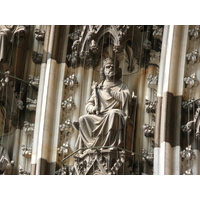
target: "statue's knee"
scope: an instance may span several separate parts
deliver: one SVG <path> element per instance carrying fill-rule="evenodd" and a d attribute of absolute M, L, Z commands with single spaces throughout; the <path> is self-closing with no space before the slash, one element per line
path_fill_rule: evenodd
<path fill-rule="evenodd" d="M 119 116 L 121 114 L 121 110 L 119 109 L 113 109 L 109 111 L 109 115 L 113 115 L 116 116 L 114 115 Z"/>

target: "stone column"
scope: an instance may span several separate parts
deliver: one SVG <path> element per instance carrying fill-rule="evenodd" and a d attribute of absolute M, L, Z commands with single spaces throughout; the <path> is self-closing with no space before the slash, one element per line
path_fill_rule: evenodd
<path fill-rule="evenodd" d="M 59 135 L 59 128 L 61 107 L 63 88 L 64 73 L 65 69 L 66 61 L 66 56 L 68 37 L 68 26 L 49 26 L 46 33 L 44 47 L 43 60 L 41 65 L 40 80 L 37 102 L 36 116 L 34 134 L 34 138 L 32 158 L 31 164 L 32 164 L 31 174 L 41 175 L 46 174 L 55 174 L 55 169 L 57 153 L 57 147 Z"/>
<path fill-rule="evenodd" d="M 172 25 L 164 27 L 164 32 L 162 44 L 161 58 L 159 74 L 158 91 L 158 101 L 156 113 L 156 124 L 155 137 L 154 160 L 154 174 L 164 175 L 168 175 L 172 174 L 176 175 L 180 174 L 180 139 L 181 117 L 181 110 L 183 87 L 183 82 L 185 66 L 185 59 L 187 44 L 188 30 L 188 26 L 175 26 Z"/>

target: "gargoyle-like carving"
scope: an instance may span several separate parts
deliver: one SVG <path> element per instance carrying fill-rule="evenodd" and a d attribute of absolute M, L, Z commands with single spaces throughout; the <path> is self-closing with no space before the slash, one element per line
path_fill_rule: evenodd
<path fill-rule="evenodd" d="M 33 51 L 32 55 L 32 59 L 35 64 L 41 64 L 42 62 L 42 60 L 43 54 L 38 53 L 34 51 Z"/>
<path fill-rule="evenodd" d="M 152 27 L 153 31 L 153 35 L 155 39 L 157 39 L 162 40 L 163 30 L 163 28 L 161 27 L 156 26 L 158 25 L 153 25 L 153 29 Z"/>
<path fill-rule="evenodd" d="M 62 146 L 57 149 L 58 151 L 58 155 L 62 155 L 62 157 L 64 157 L 68 155 L 70 151 L 70 146 L 68 142 L 66 142 L 62 144 Z"/>
<path fill-rule="evenodd" d="M 152 64 L 154 64 L 159 65 L 160 59 L 160 57 L 161 53 L 159 52 L 154 51 L 156 50 L 151 50 L 150 53 L 150 61 L 148 61 Z"/>
<path fill-rule="evenodd" d="M 145 101 L 146 111 L 148 113 L 156 113 L 156 109 L 157 101 L 152 102 L 146 99 Z"/>
<path fill-rule="evenodd" d="M 34 130 L 34 128 L 35 124 L 33 123 L 29 123 L 31 122 L 24 121 L 24 129 L 25 133 L 29 134 L 33 134 Z"/>
<path fill-rule="evenodd" d="M 155 88 L 153 89 L 157 88 L 158 80 L 158 76 L 157 75 L 155 76 L 151 74 L 148 74 L 147 77 L 147 86 L 150 88 Z"/>
<path fill-rule="evenodd" d="M 30 172 L 28 172 L 24 170 L 23 169 L 20 165 L 19 167 L 19 175 L 30 175 Z"/>
<path fill-rule="evenodd" d="M 73 74 L 71 75 L 65 79 L 64 79 L 63 83 L 64 81 L 65 86 L 72 90 L 76 87 L 78 86 L 78 82 L 75 76 L 75 74 Z"/>
<path fill-rule="evenodd" d="M 27 98 L 26 101 L 27 104 L 26 107 L 29 111 L 36 111 L 37 102 L 36 98 L 35 100 L 33 100 L 29 98 Z"/>
<path fill-rule="evenodd" d="M 32 147 L 27 147 L 27 146 L 23 144 L 22 147 L 22 156 L 24 156 L 26 158 L 31 158 L 32 152 Z"/>
<path fill-rule="evenodd" d="M 72 123 L 70 119 L 67 119 L 64 124 L 60 124 L 59 127 L 60 132 L 69 131 L 67 132 L 72 132 Z"/>
<path fill-rule="evenodd" d="M 192 172 L 193 160 L 197 159 L 196 158 L 196 156 L 194 152 L 191 147 L 191 146 L 190 144 L 187 148 L 186 146 L 186 149 L 180 152 L 181 156 L 183 160 L 184 168 L 184 175 L 191 175 L 194 173 Z"/>
<path fill-rule="evenodd" d="M 183 109 L 188 109 L 188 107 L 190 111 L 191 110 L 193 109 L 193 105 L 192 102 L 194 102 L 194 98 L 190 98 L 192 99 L 188 99 L 187 101 L 183 101 L 182 104 Z M 188 104 L 189 104 L 189 105 L 188 106 Z"/>
<path fill-rule="evenodd" d="M 39 77 L 40 76 L 36 77 L 32 75 L 29 75 L 29 84 L 30 86 L 34 86 L 34 87 L 38 88 L 39 84 Z"/>
<path fill-rule="evenodd" d="M 36 40 L 44 42 L 44 39 L 46 31 L 45 30 L 41 31 L 40 29 L 35 29 L 35 36 Z"/>
<path fill-rule="evenodd" d="M 200 25 L 196 25 L 193 29 L 189 29 L 188 33 L 189 32 L 190 39 L 194 38 L 195 39 L 199 38 L 200 26 Z"/>
<path fill-rule="evenodd" d="M 0 81 L 0 90 L 5 87 L 5 86 L 9 81 L 9 77 L 10 71 L 6 71 L 4 74 L 4 76 Z"/>
<path fill-rule="evenodd" d="M 61 104 L 62 108 L 66 108 L 68 111 L 76 109 L 75 108 L 75 106 L 72 96 L 68 98 L 66 99 L 68 100 L 64 100 Z"/>
<path fill-rule="evenodd" d="M 198 50 L 196 49 L 194 50 L 190 53 L 186 54 L 186 56 L 187 64 L 193 64 L 197 62 L 199 57 L 198 52 Z"/>
<path fill-rule="evenodd" d="M 153 138 L 154 138 L 155 126 L 147 125 L 149 124 L 145 124 L 143 126 L 145 138 L 146 137 L 150 138 L 148 137 Z"/>
<path fill-rule="evenodd" d="M 187 88 L 190 89 L 199 85 L 199 81 L 200 80 L 196 79 L 196 74 L 194 73 L 192 74 L 188 77 L 184 77 L 184 79 L 183 79 Z"/>
<path fill-rule="evenodd" d="M 153 166 L 154 154 L 153 152 L 148 152 L 146 149 L 142 149 L 143 160 L 148 162 L 151 166 Z"/>

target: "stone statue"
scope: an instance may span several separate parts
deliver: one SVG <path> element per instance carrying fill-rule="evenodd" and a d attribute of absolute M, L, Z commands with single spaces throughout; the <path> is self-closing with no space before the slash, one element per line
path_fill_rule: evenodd
<path fill-rule="evenodd" d="M 94 82 L 92 87 L 93 91 L 86 105 L 87 114 L 80 117 L 78 122 L 73 122 L 74 127 L 79 130 L 79 134 L 76 143 L 76 148 L 88 147 L 103 146 L 113 146 L 124 147 L 124 133 L 126 126 L 126 122 L 129 117 L 129 106 L 131 102 L 131 97 L 130 92 L 127 86 L 119 80 L 122 75 L 121 67 L 120 69 L 118 62 L 110 58 L 106 58 L 103 62 L 102 67 L 100 70 L 100 75 L 102 82 L 98 84 Z"/>

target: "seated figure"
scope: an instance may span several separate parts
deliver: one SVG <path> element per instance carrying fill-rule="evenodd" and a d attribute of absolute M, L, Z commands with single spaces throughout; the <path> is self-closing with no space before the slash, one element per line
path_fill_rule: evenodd
<path fill-rule="evenodd" d="M 129 112 L 131 100 L 131 96 L 128 87 L 123 83 L 119 80 L 122 76 L 122 72 L 119 66 L 118 62 L 110 58 L 106 58 L 103 62 L 102 67 L 100 70 L 100 76 L 102 80 L 101 84 L 93 83 L 93 91 L 86 105 L 87 114 L 80 117 L 78 122 L 73 123 L 74 127 L 79 130 L 79 134 L 76 143 L 77 148 L 87 147 L 87 148 L 91 147 L 102 146 L 113 146 L 124 147 L 124 132 L 126 128 L 126 122 L 129 117 Z"/>

